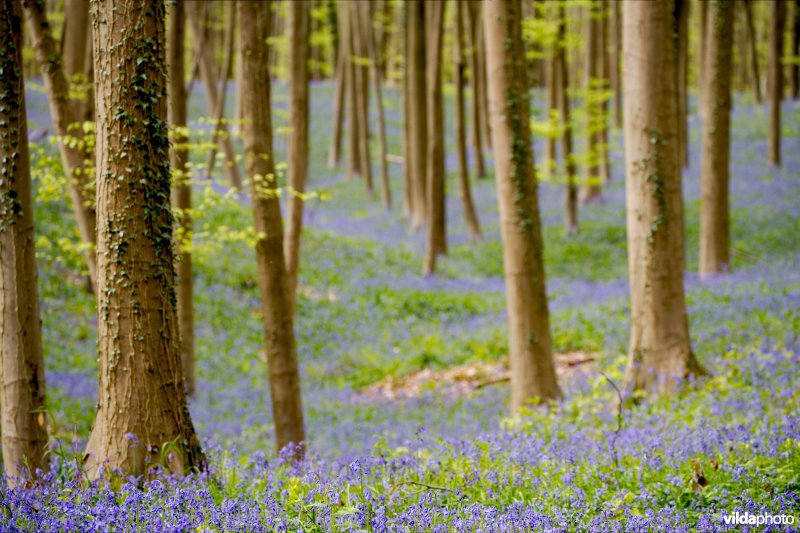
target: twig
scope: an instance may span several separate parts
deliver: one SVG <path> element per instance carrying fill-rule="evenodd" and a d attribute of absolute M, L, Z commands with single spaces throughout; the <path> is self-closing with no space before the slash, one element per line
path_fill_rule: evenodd
<path fill-rule="evenodd" d="M 393 488 L 395 488 L 404 485 L 415 485 L 423 487 L 430 489 L 443 491 L 450 492 L 455 492 L 454 490 L 449 488 L 436 486 L 431 485 L 415 481 L 408 480 L 410 481 L 405 481 L 399 482 L 394 484 Z"/>
<path fill-rule="evenodd" d="M 616 392 L 618 397 L 617 422 L 617 426 L 613 434 L 611 441 L 611 451 L 614 464 L 617 469 L 619 468 L 619 464 L 616 449 L 616 442 L 623 425 L 623 397 L 621 391 L 614 381 L 607 376 L 603 371 L 598 372 L 606 379 Z"/>
<path fill-rule="evenodd" d="M 510 376 L 502 376 L 497 378 L 491 379 L 479 383 L 473 388 L 480 389 L 492 385 L 508 381 L 510 381 Z"/>

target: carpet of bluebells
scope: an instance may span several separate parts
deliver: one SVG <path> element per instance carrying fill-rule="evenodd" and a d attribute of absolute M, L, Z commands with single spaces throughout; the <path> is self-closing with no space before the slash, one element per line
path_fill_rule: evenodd
<path fill-rule="evenodd" d="M 2 491 L 0 531 L 723 531 L 742 528 L 723 524 L 722 514 L 738 512 L 800 515 L 800 106 L 784 106 L 784 166 L 779 170 L 766 165 L 766 109 L 737 99 L 732 128 L 732 273 L 702 282 L 696 276 L 699 208 L 699 120 L 691 115 L 691 164 L 685 175 L 688 303 L 695 351 L 713 377 L 687 383 L 674 396 L 618 404 L 611 382 L 621 382 L 629 327 L 621 132 L 612 133 L 612 179 L 601 202 L 581 211 L 581 234 L 566 240 L 562 235 L 562 187 L 557 178 L 541 183 L 540 192 L 553 337 L 557 352 L 576 350 L 599 354 L 593 369 L 562 381 L 565 401 L 508 418 L 508 385 L 500 383 L 465 394 L 448 393 L 431 384 L 415 399 L 365 399 L 359 392 L 370 384 L 425 368 L 444 369 L 459 364 L 503 361 L 507 353 L 501 255 L 493 178 L 476 181 L 474 193 L 486 240 L 470 244 L 458 200 L 452 128 L 448 128 L 448 226 L 450 251 L 435 277 L 421 278 L 424 233 L 411 233 L 398 208 L 388 214 L 353 181 L 325 166 L 330 133 L 332 88 L 326 84 L 312 87 L 310 189 L 317 193 L 307 201 L 297 328 L 309 451 L 307 461 L 297 465 L 275 456 L 253 249 L 248 243 L 252 216 L 246 199 L 224 193 L 225 185 L 199 174 L 194 193 L 198 388 L 190 409 L 210 460 L 210 471 L 177 479 L 161 475 L 148 480 L 117 477 L 91 484 L 82 479 L 78 461 L 92 422 L 96 393 L 96 319 L 94 303 L 80 274 L 80 252 L 56 152 L 46 133 L 49 122 L 42 90 L 32 83 L 28 94 L 37 203 L 36 208 L 52 466 L 45 483 Z M 401 153 L 400 101 L 388 91 L 389 152 Z M 279 86 L 274 107 L 278 128 L 286 122 L 285 90 Z M 402 197 L 402 166 L 390 166 L 396 199 Z M 201 92 L 192 97 L 190 116 L 207 115 Z M 193 136 L 207 141 L 208 124 L 199 120 L 192 125 Z M 279 159 L 286 152 L 282 134 L 276 140 Z M 192 159 L 205 162 L 205 150 L 196 150 Z"/>

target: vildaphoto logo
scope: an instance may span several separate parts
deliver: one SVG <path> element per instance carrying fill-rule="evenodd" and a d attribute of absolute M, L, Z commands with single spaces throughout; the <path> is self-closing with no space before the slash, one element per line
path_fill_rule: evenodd
<path fill-rule="evenodd" d="M 795 523 L 795 517 L 791 515 L 752 514 L 748 512 L 740 513 L 738 511 L 733 514 L 722 515 L 723 522 L 728 525 L 791 525 Z"/>

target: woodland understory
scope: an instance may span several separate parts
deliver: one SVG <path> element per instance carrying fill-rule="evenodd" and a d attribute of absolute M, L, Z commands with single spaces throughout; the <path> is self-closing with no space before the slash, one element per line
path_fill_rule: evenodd
<path fill-rule="evenodd" d="M 439 110 L 409 103 L 401 62 L 342 71 L 369 88 L 365 103 L 341 94 L 331 42 L 319 40 L 307 87 L 307 156 L 297 156 L 293 65 L 287 27 L 260 49 L 269 18 L 256 2 L 216 3 L 214 15 L 238 28 L 217 25 L 215 51 L 236 40 L 247 59 L 221 58 L 223 80 L 204 84 L 203 56 L 159 46 L 184 30 L 158 24 L 130 65 L 144 119 L 131 119 L 123 109 L 76 129 L 70 150 L 92 151 L 106 142 L 97 166 L 97 256 L 75 217 L 81 194 L 67 178 L 65 151 L 48 97 L 53 83 L 30 71 L 33 49 L 23 48 L 35 247 L 46 400 L 33 414 L 46 435 L 45 470 L 19 479 L 0 464 L 0 532 L 123 531 L 482 531 L 633 532 L 796 531 L 800 520 L 800 99 L 791 90 L 777 99 L 778 151 L 775 155 L 775 107 L 751 89 L 750 51 L 721 25 L 708 24 L 709 61 L 735 50 L 735 74 L 718 83 L 719 64 L 690 68 L 683 100 L 648 109 L 655 115 L 686 116 L 685 153 L 677 132 L 638 127 L 640 101 L 622 101 L 620 80 L 581 94 L 582 79 L 562 82 L 572 90 L 551 95 L 545 82 L 569 62 L 598 67 L 574 42 L 601 29 L 560 22 L 546 27 L 514 20 L 515 0 L 492 0 L 483 9 L 505 9 L 497 35 L 486 23 L 486 71 L 499 67 L 481 85 L 493 102 L 503 82 L 504 111 L 476 121 L 493 132 L 473 135 L 475 84 L 453 67 L 455 1 L 429 11 L 427 38 L 443 39 L 441 64 L 409 75 L 427 102 L 442 99 Z M 138 311 L 139 301 L 109 304 L 128 274 L 124 235 L 114 225 L 135 206 L 134 216 L 153 222 L 142 255 L 165 271 L 147 271 L 140 283 L 159 282 L 156 328 L 166 348 L 126 349 L 143 340 L 108 308 Z M 658 324 L 637 333 L 633 307 L 668 305 L 630 294 L 640 285 L 657 296 L 665 278 L 674 279 L 662 300 L 681 300 L 676 312 L 652 313 L 683 328 L 680 376 L 660 381 L 637 369 L 652 364 L 631 339 L 649 336 Z M 178 436 L 158 447 L 131 431 L 115 444 L 123 469 L 108 471 L 87 452 L 110 438 L 97 427 L 123 418 L 120 405 L 157 405 L 170 413 Z M 543 341 L 532 326 L 522 348 L 510 332 L 513 287 L 506 280 L 526 276 L 550 341 Z M 125 180 L 127 198 L 112 180 L 137 148 L 153 172 L 142 179 L 173 191 L 173 206 L 162 197 L 127 206 L 138 180 Z M 680 71 L 670 53 L 650 47 L 651 55 L 626 48 L 638 92 L 659 81 L 646 60 Z M 155 392 L 122 388 L 120 352 L 162 381 Z M 577 46 L 564 55 L 527 57 L 535 69 L 511 53 L 543 35 Z M 711 246 L 703 235 L 710 198 L 727 197 L 723 246 Z M 166 130 L 166 94 L 188 88 L 185 128 Z M 365 31 L 371 13 L 340 1 L 338 32 Z M 531 270 L 509 272 L 509 226 L 522 233 Z M 795 525 L 730 526 L 724 515 L 794 515 Z M 187 306 L 175 293 L 182 271 L 191 273 L 193 328 L 179 332 Z M 426 112 L 409 125 L 427 136 L 428 168 L 407 139 L 406 121 L 411 110 Z M 177 60 L 185 74 L 166 90 L 148 69 L 152 63 L 173 69 Z M 531 356 L 539 383 L 519 386 L 520 352 L 547 349 Z M 98 109 L 127 87 L 106 74 L 95 76 L 94 91 L 107 90 Z M 704 108 L 701 86 L 730 95 L 729 139 L 710 138 L 728 127 L 725 97 Z M 150 145 L 114 132 L 128 123 L 149 125 Z M 275 241 L 274 223 L 295 227 L 297 250 Z M 444 178 L 423 188 L 406 173 L 409 164 Z M 719 166 L 702 160 L 704 145 L 729 148 Z M 189 336 L 195 349 L 190 364 L 169 339 Z M 709 192 L 706 174 L 728 168 L 723 189 Z M 576 115 L 569 128 L 552 124 L 565 102 Z M 659 17 L 626 5 L 624 14 L 645 25 Z M 333 130 L 342 127 L 341 160 L 330 161 Z M 648 188 L 635 213 L 632 217 L 632 183 Z M 96 1 L 108 19 L 126 14 L 107 0 Z M 573 160 L 564 159 L 564 133 L 574 128 Z M 108 47 L 94 65 L 112 65 L 120 49 Z M 187 1 L 187 36 L 202 22 Z M 698 49 L 700 32 L 693 25 L 683 45 Z M 8 206 L 0 202 L 0 238 L 7 233 Z M 755 21 L 769 23 L 770 8 L 756 3 Z M 181 148 L 187 149 L 189 181 L 181 181 Z M 647 250 L 645 275 L 628 261 Z M 192 204 L 184 210 L 174 197 L 181 186 Z M 387 55 L 410 55 L 416 50 L 404 42 Z M 312 12 L 312 36 L 328 23 Z M 369 125 L 371 134 L 350 135 L 352 124 Z M 277 387 L 279 377 L 298 387 L 299 395 Z M 770 35 L 763 33 L 757 54 L 764 60 Z M 542 75 L 527 86 L 518 69 Z M 671 78 L 664 94 L 675 97 L 680 83 Z M 591 129 L 595 105 L 604 131 Z M 468 202 L 459 147 L 464 143 Z M 664 15 L 674 0 L 654 0 Z M 180 112 L 170 106 L 169 123 L 181 122 Z M 631 250 L 631 231 L 646 245 Z M 0 106 L 0 129 L 6 126 L 7 107 Z M 736 11 L 736 28 L 746 21 L 744 11 Z M 1 48 L 0 74 L 10 56 Z M 423 38 L 405 27 L 403 39 Z M 0 179 L 0 201 L 10 185 Z M 229 132 L 216 131 L 219 116 Z M 540 282 L 547 298 L 535 297 Z"/>

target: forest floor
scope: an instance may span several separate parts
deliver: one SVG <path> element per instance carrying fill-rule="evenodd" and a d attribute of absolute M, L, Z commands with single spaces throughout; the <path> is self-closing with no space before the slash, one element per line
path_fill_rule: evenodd
<path fill-rule="evenodd" d="M 552 180 L 539 186 L 553 342 L 559 354 L 585 354 L 587 361 L 561 377 L 564 402 L 508 419 L 508 389 L 503 380 L 507 349 L 501 251 L 493 177 L 472 182 L 485 239 L 470 243 L 458 199 L 451 123 L 447 122 L 448 252 L 435 277 L 421 277 L 424 232 L 411 233 L 399 207 L 389 213 L 366 195 L 362 182 L 325 168 L 332 118 L 332 88 L 326 84 L 312 86 L 310 188 L 322 196 L 307 202 L 302 248 L 297 331 L 310 459 L 297 468 L 272 457 L 273 435 L 253 249 L 248 245 L 252 215 L 244 199 L 219 193 L 225 186 L 201 178 L 196 185 L 195 300 L 198 388 L 190 410 L 214 466 L 211 475 L 141 484 L 135 481 L 90 487 L 77 480 L 73 458 L 79 456 L 93 419 L 96 396 L 96 318 L 94 300 L 79 277 L 80 252 L 56 152 L 47 140 L 33 146 L 39 262 L 51 435 L 56 437 L 53 485 L 8 491 L 9 526 L 39 531 L 135 529 L 210 530 L 405 530 L 726 531 L 721 515 L 736 512 L 800 515 L 800 116 L 800 106 L 784 106 L 784 166 L 779 170 L 766 165 L 766 110 L 738 100 L 733 116 L 731 162 L 732 273 L 701 283 L 697 275 L 699 200 L 699 120 L 691 115 L 691 163 L 685 175 L 687 294 L 694 349 L 713 376 L 690 384 L 674 396 L 619 406 L 610 381 L 621 382 L 629 328 L 623 166 L 620 131 L 611 132 L 612 177 L 601 202 L 581 210 L 579 235 L 562 237 L 563 186 Z M 387 90 L 389 153 L 400 154 L 402 131 L 396 93 Z M 45 98 L 34 88 L 28 94 L 32 129 L 48 128 Z M 285 124 L 285 91 L 278 86 L 274 106 L 277 125 Z M 402 167 L 390 164 L 396 206 L 402 199 Z M 199 92 L 193 96 L 190 117 L 206 114 Z M 469 390 L 453 385 L 459 372 L 468 374 Z M 284 159 L 283 135 L 276 135 L 277 158 Z M 205 153 L 199 150 L 192 159 L 205 162 Z"/>

